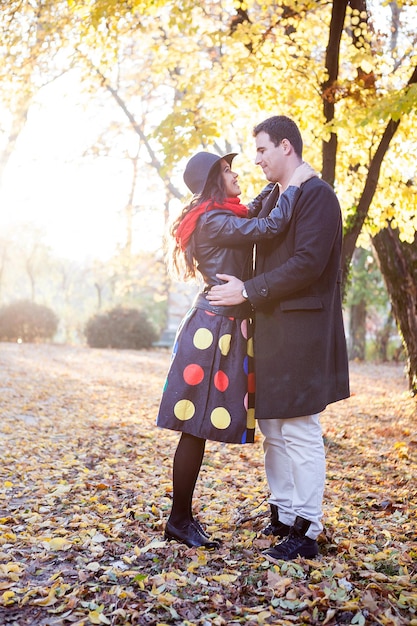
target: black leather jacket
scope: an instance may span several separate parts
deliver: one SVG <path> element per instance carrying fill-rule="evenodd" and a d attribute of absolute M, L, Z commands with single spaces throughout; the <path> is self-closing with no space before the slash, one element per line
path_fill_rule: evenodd
<path fill-rule="evenodd" d="M 233 212 L 221 210 L 212 210 L 201 217 L 193 234 L 194 254 L 197 261 L 197 268 L 204 281 L 204 289 L 195 299 L 193 306 L 219 314 L 241 318 L 248 318 L 251 314 L 251 306 L 247 302 L 233 306 L 215 306 L 206 299 L 206 295 L 212 286 L 222 282 L 215 274 L 224 273 L 236 276 L 244 281 L 252 277 L 252 254 L 253 246 L 250 240 L 234 246 L 230 237 L 226 245 L 219 232 L 224 221 L 235 218 Z"/>
<path fill-rule="evenodd" d="M 248 219 L 238 217 L 230 211 L 218 209 L 208 211 L 200 217 L 192 237 L 193 254 L 198 263 L 197 268 L 203 279 L 205 285 L 203 290 L 196 298 L 192 305 L 215 313 L 242 318 L 251 316 L 251 305 L 247 302 L 233 306 L 214 306 L 206 299 L 206 295 L 212 286 L 222 282 L 215 274 L 220 273 L 233 275 L 245 281 L 251 278 L 253 274 L 253 243 L 262 239 L 271 238 L 284 231 L 289 222 L 292 214 L 292 210 L 299 193 L 299 187 L 290 187 L 280 196 L 279 205 L 272 210 L 268 217 Z"/>

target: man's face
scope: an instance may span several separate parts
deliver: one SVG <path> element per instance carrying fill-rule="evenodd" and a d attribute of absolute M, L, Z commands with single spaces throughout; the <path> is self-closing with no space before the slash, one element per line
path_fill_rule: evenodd
<path fill-rule="evenodd" d="M 255 139 L 256 145 L 256 156 L 255 163 L 261 167 L 267 180 L 275 183 L 280 181 L 284 172 L 285 159 L 284 158 L 284 150 L 281 142 L 278 146 L 275 146 L 267 133 L 262 131 L 256 135 Z"/>

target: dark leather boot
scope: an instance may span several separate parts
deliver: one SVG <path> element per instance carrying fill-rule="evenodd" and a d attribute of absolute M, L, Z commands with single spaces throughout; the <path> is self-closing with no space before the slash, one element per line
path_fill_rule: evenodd
<path fill-rule="evenodd" d="M 169 520 L 165 526 L 164 540 L 174 540 L 185 544 L 189 547 L 203 547 L 209 549 L 219 548 L 219 542 L 212 540 L 205 534 L 202 533 L 194 521 L 188 522 L 185 526 L 179 527 L 175 527 Z"/>
<path fill-rule="evenodd" d="M 297 515 L 293 525 L 290 528 L 288 536 L 274 546 L 270 548 L 263 553 L 268 560 L 275 563 L 280 560 L 286 561 L 295 559 L 299 556 L 307 558 L 313 558 L 318 555 L 319 551 L 317 541 L 305 536 L 312 522 Z"/>
<path fill-rule="evenodd" d="M 195 517 L 194 519 L 193 517 L 192 522 L 199 532 L 207 538 L 209 538 L 210 537 L 201 524 Z"/>
<path fill-rule="evenodd" d="M 277 536 L 281 538 L 285 537 L 289 534 L 290 526 L 287 525 L 279 521 L 278 512 L 278 507 L 274 504 L 270 504 L 271 513 L 270 518 L 270 522 L 265 528 L 262 532 L 266 535 L 272 535 Z"/>

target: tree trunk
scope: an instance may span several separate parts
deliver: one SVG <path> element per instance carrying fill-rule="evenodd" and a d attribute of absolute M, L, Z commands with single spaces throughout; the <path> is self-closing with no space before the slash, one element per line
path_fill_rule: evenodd
<path fill-rule="evenodd" d="M 0 188 L 2 183 L 6 167 L 15 149 L 17 141 L 26 123 L 29 109 L 32 103 L 33 97 L 31 93 L 25 92 L 20 98 L 18 103 L 17 103 L 13 112 L 13 117 L 7 140 L 4 147 L 0 155 Z"/>
<path fill-rule="evenodd" d="M 101 311 L 102 305 L 102 288 L 100 284 L 96 282 L 95 281 L 94 285 L 96 289 L 97 295 L 97 311 Z"/>
<path fill-rule="evenodd" d="M 407 358 L 407 368 L 409 388 L 413 396 L 417 396 L 417 236 L 412 244 L 400 242 L 398 231 L 389 227 L 382 230 L 374 236 L 372 241 L 378 256 L 379 265 L 385 281 L 392 305 L 394 316 L 402 336 Z"/>
<path fill-rule="evenodd" d="M 387 317 L 383 326 L 376 332 L 375 341 L 375 350 L 376 356 L 379 362 L 387 362 L 389 359 L 388 348 L 389 350 L 389 344 L 395 320 L 392 311 L 392 306 Z"/>
<path fill-rule="evenodd" d="M 358 303 L 354 304 L 350 308 L 350 321 L 349 325 L 350 333 L 349 358 L 353 360 L 356 359 L 360 361 L 365 361 L 366 337 L 366 330 L 367 308 L 365 299 L 361 299 Z"/>
<path fill-rule="evenodd" d="M 339 2 L 333 2 L 332 7 L 331 21 L 329 31 L 329 39 L 326 51 L 325 65 L 327 73 L 327 79 L 322 85 L 323 111 L 326 124 L 334 120 L 335 110 L 334 87 L 338 78 L 339 68 L 339 64 L 340 46 L 348 2 L 348 0 L 342 0 Z M 337 133 L 331 132 L 329 141 L 322 141 L 322 155 L 323 159 L 322 170 L 322 178 L 332 186 L 334 186 L 337 148 Z"/>

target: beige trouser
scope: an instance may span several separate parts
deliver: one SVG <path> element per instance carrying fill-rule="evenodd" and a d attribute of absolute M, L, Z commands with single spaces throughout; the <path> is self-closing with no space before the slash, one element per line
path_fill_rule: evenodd
<path fill-rule="evenodd" d="M 287 419 L 263 419 L 258 422 L 264 437 L 264 455 L 266 475 L 271 493 L 270 503 L 277 505 L 278 509 L 279 520 L 285 524 L 292 525 L 296 516 L 309 520 L 311 524 L 306 534 L 309 538 L 316 539 L 323 529 L 321 521 L 322 515 L 322 503 L 324 490 L 326 465 L 325 460 L 325 453 L 319 414 Z"/>

